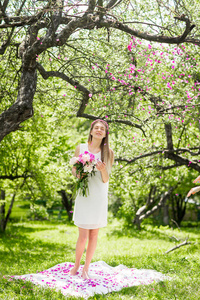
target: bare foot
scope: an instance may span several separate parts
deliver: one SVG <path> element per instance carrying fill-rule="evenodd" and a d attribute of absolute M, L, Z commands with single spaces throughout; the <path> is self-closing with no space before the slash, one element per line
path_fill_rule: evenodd
<path fill-rule="evenodd" d="M 74 266 L 71 270 L 70 269 L 69 275 L 73 275 L 72 276 L 76 275 L 79 268 L 79 267 Z"/>
<path fill-rule="evenodd" d="M 82 274 L 82 276 L 81 276 L 84 280 L 87 279 L 87 280 L 90 279 L 90 278 L 87 271 L 83 269 Z"/>

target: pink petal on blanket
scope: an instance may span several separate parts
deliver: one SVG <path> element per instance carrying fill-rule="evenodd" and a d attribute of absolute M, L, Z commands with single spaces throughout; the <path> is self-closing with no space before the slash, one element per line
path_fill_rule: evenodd
<path fill-rule="evenodd" d="M 98 261 L 100 262 L 91 263 L 89 271 L 90 280 L 83 280 L 81 276 L 81 272 L 74 276 L 68 275 L 68 271 L 73 267 L 73 263 L 69 262 L 62 263 L 53 267 L 49 269 L 36 274 L 29 274 L 17 276 L 14 276 L 15 279 L 21 279 L 34 282 L 34 284 L 43 286 L 44 287 L 53 287 L 61 291 L 62 294 L 66 296 L 73 296 L 87 298 L 96 294 L 105 294 L 109 293 L 113 291 L 118 291 L 125 287 L 137 286 L 142 284 L 145 285 L 160 281 L 172 279 L 161 273 L 154 270 L 129 268 L 123 265 L 119 265 L 116 267 L 112 267 L 102 261 Z M 80 270 L 84 267 L 81 265 Z"/>

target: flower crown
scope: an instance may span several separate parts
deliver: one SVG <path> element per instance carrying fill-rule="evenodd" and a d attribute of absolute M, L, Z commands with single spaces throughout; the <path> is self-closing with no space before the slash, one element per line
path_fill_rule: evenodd
<path fill-rule="evenodd" d="M 91 129 L 93 125 L 93 124 L 97 122 L 103 122 L 107 129 L 108 131 L 109 127 L 106 121 L 105 121 L 101 119 L 97 119 L 91 123 Z"/>

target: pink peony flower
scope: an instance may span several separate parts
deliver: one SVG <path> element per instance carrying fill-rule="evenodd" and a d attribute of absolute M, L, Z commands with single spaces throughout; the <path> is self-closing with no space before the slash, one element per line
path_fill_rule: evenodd
<path fill-rule="evenodd" d="M 78 157 L 74 157 L 70 159 L 69 164 L 72 165 L 76 164 L 78 161 L 79 160 Z"/>
<path fill-rule="evenodd" d="M 85 163 L 90 161 L 90 155 L 88 154 L 83 154 L 82 157 L 82 161 Z"/>

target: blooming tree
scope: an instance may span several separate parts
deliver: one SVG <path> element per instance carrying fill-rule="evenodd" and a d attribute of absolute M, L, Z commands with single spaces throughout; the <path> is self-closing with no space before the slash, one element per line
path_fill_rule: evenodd
<path fill-rule="evenodd" d="M 69 76 L 59 69 L 54 69 L 50 71 L 46 71 L 43 65 L 38 61 L 38 57 L 46 53 L 51 50 L 53 54 L 55 49 L 59 49 L 81 32 L 85 31 L 89 32 L 104 28 L 107 32 L 109 41 L 111 29 L 150 41 L 172 44 L 180 44 L 184 42 L 199 45 L 198 34 L 197 30 L 192 36 L 191 33 L 195 25 L 191 20 L 191 16 L 187 12 L 187 7 L 177 3 L 175 8 L 168 7 L 166 1 L 159 5 L 160 15 L 156 17 L 157 25 L 152 21 L 147 22 L 148 7 L 146 2 L 142 3 L 143 7 L 142 13 L 138 14 L 138 7 L 130 1 L 119 1 L 115 0 L 105 1 L 66 1 L 62 0 L 34 1 L 29 0 L 23 1 L 5 1 L 0 6 L 1 29 L 2 43 L 0 50 L 2 56 L 2 61 L 6 60 L 5 55 L 13 56 L 13 51 L 17 52 L 18 64 L 18 68 L 16 77 L 18 78 L 17 92 L 16 99 L 12 99 L 7 95 L 8 102 L 1 108 L 3 112 L 0 117 L 0 140 L 13 131 L 19 129 L 21 123 L 33 116 L 33 101 L 37 86 L 37 75 L 38 71 L 45 79 L 52 77 L 61 78 L 79 91 L 81 98 L 77 112 L 78 117 L 84 116 L 85 105 L 90 101 L 92 95 L 91 90 L 73 75 Z M 166 14 L 172 17 L 165 27 L 164 20 Z M 127 18 L 127 8 L 130 12 Z M 141 17 L 141 21 L 138 20 L 138 15 Z M 1 93 L 5 94 L 4 89 Z M 143 27 L 139 26 L 140 22 Z M 68 47 L 73 47 L 73 44 Z"/>
<path fill-rule="evenodd" d="M 198 9 L 199 4 L 194 0 L 189 3 L 161 1 L 152 1 L 150 7 L 148 1 L 144 0 L 137 4 L 133 1 L 52 1 L 35 1 L 31 0 L 19 1 L 5 1 L 0 6 L 1 53 L 0 70 L 1 68 L 0 135 L 1 142 L 8 135 L 16 130 L 25 131 L 27 126 L 22 123 L 32 117 L 35 110 L 35 120 L 45 123 L 45 133 L 51 121 L 57 126 L 65 118 L 77 117 L 81 120 L 91 120 L 102 117 L 110 124 L 114 150 L 119 171 L 127 169 L 134 192 L 140 183 L 144 184 L 153 176 L 155 185 L 163 185 L 165 190 L 175 181 L 174 187 L 180 180 L 183 169 L 199 171 L 199 96 L 200 80 L 198 60 L 200 42 L 199 38 Z M 24 171 L 15 176 L 24 178 Z M 52 107 L 52 112 L 48 111 L 47 107 Z M 1 174 L 8 178 L 11 174 Z M 148 186 L 148 190 L 152 191 L 152 187 Z"/>

